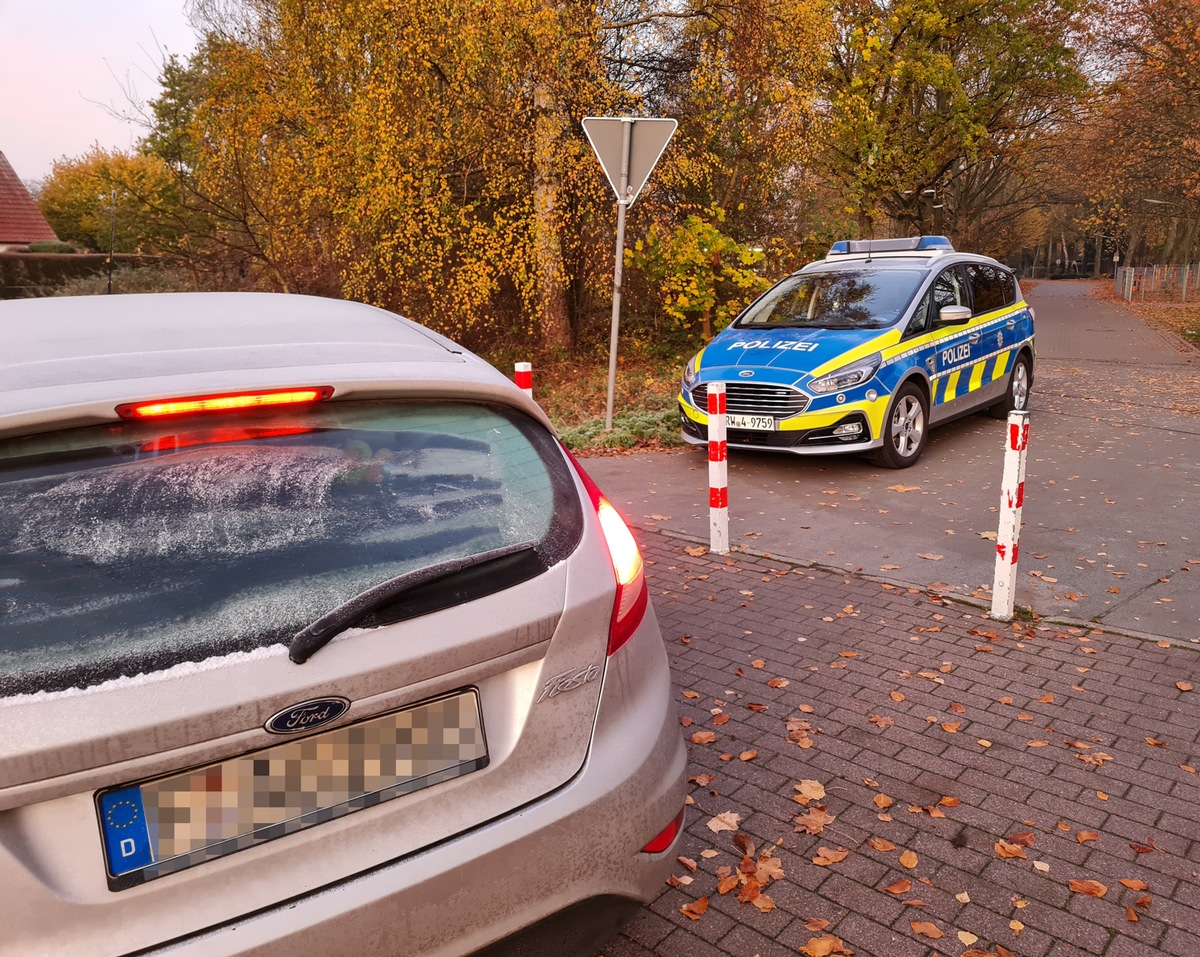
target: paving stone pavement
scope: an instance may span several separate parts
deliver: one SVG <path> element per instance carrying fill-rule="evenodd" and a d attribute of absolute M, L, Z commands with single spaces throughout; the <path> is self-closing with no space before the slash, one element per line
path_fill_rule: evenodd
<path fill-rule="evenodd" d="M 982 608 L 919 589 L 745 552 L 716 557 L 693 541 L 642 528 L 649 584 L 671 660 L 692 778 L 682 855 L 696 864 L 673 871 L 686 882 L 670 887 L 603 952 L 604 957 L 774 957 L 805 952 L 881 957 L 959 957 L 966 952 L 1024 957 L 1200 955 L 1200 752 L 1200 657 L 1194 647 L 1047 621 L 997 623 Z M 708 822 L 727 811 L 740 816 L 736 829 L 775 857 L 785 875 L 764 887 L 774 909 L 738 901 L 740 888 L 721 895 L 716 885 L 744 860 L 732 831 L 714 832 Z M 833 818 L 818 835 L 799 829 L 793 820 L 821 805 Z M 826 795 L 803 806 L 795 800 L 799 782 L 822 784 Z M 848 852 L 840 862 L 817 865 L 818 848 Z M 1072 890 L 1071 881 L 1098 881 L 1103 897 Z M 680 910 L 703 897 L 709 908 L 695 921 Z M 691 743 L 697 730 L 715 733 L 712 744 Z"/>

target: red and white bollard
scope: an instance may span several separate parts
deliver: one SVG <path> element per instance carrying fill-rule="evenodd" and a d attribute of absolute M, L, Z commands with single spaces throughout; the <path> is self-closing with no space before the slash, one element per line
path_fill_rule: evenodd
<path fill-rule="evenodd" d="M 707 400 L 707 411 L 710 511 L 710 551 L 719 554 L 729 554 L 728 503 L 726 389 L 723 382 L 711 382 L 708 387 Z"/>
<path fill-rule="evenodd" d="M 1000 519 L 997 537 L 995 570 L 991 616 L 1002 621 L 1012 621 L 1014 609 L 1016 578 L 1029 430 L 1029 414 L 1026 410 L 1009 412 L 1000 509 Z"/>
<path fill-rule="evenodd" d="M 516 362 L 514 365 L 515 374 L 514 376 L 516 385 L 528 396 L 532 398 L 533 394 L 532 389 L 532 364 L 529 362 Z"/>

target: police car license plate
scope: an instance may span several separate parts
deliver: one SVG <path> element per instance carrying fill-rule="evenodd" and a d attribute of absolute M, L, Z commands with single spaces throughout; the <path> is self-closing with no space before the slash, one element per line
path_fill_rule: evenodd
<path fill-rule="evenodd" d="M 773 416 L 740 414 L 729 413 L 727 417 L 727 428 L 748 430 L 771 431 L 776 430 L 776 421 Z"/>
<path fill-rule="evenodd" d="M 485 767 L 488 760 L 477 691 L 470 689 L 399 711 L 167 777 L 107 790 L 97 795 L 97 809 L 103 836 L 110 889 L 122 890 L 381 803 Z"/>

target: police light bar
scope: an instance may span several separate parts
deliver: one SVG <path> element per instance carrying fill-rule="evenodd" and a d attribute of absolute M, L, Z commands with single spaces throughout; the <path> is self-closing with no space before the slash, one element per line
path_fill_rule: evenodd
<path fill-rule="evenodd" d="M 853 254 L 912 251 L 923 251 L 936 250 L 953 251 L 953 246 L 947 237 L 936 235 L 921 236 L 895 239 L 865 240 L 846 240 L 834 242 L 829 251 L 828 256 Z"/>

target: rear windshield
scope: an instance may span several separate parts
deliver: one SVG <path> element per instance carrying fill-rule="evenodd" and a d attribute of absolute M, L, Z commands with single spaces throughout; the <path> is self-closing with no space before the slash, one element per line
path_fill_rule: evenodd
<path fill-rule="evenodd" d="M 0 694 L 65 689 L 290 640 L 297 631 L 374 585 L 419 568 L 533 541 L 540 569 L 569 555 L 579 540 L 582 519 L 566 465 L 552 438 L 538 423 L 513 410 L 467 403 L 346 402 L 319 404 L 302 413 L 258 412 L 230 417 L 194 417 L 163 424 L 124 423 L 0 441 Z M 513 582 L 498 575 L 492 592 Z"/>
<path fill-rule="evenodd" d="M 783 280 L 757 300 L 735 321 L 734 325 L 741 328 L 786 328 L 883 329 L 895 324 L 912 300 L 925 273 L 919 270 L 885 269 L 843 269 L 798 274 Z"/>

